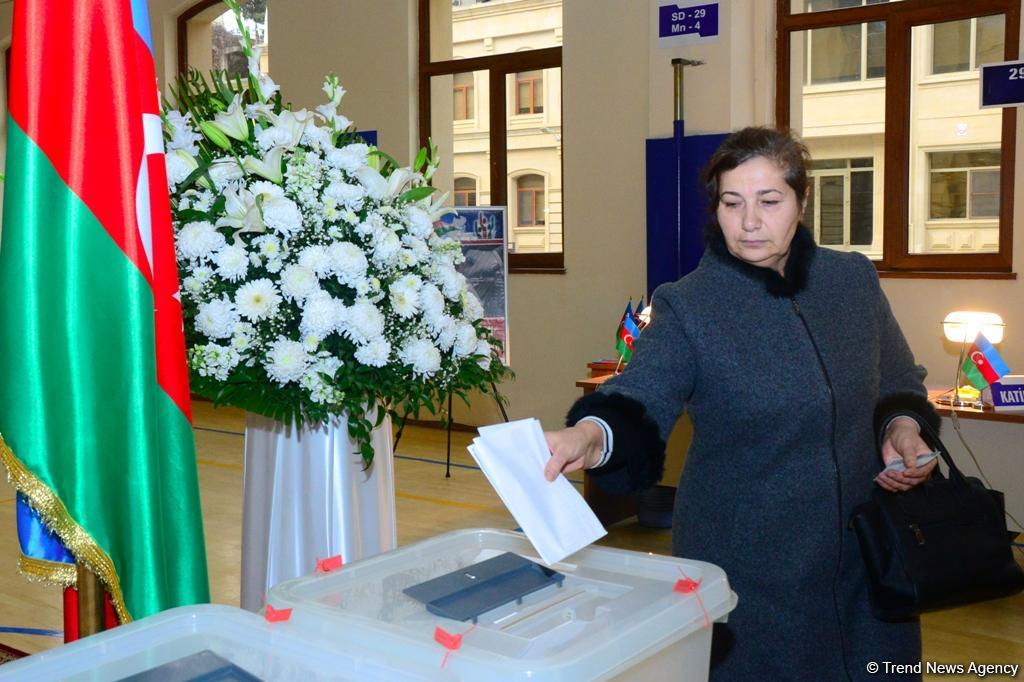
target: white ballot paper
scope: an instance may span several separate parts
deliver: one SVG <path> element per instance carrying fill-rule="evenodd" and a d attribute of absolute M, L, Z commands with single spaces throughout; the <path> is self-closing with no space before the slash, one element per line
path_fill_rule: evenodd
<path fill-rule="evenodd" d="M 607 533 L 573 484 L 562 475 L 552 482 L 545 480 L 543 471 L 550 455 L 539 421 L 531 418 L 478 428 L 479 435 L 468 449 L 507 508 L 523 530 L 545 563 L 551 566 L 603 536 Z"/>

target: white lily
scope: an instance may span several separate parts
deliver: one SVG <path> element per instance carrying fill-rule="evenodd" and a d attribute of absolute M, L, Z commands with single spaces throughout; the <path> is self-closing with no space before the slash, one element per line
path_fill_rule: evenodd
<path fill-rule="evenodd" d="M 419 175 L 413 171 L 408 167 L 402 167 L 394 170 L 389 177 L 386 196 L 389 198 L 395 198 L 405 190 Z"/>
<path fill-rule="evenodd" d="M 331 74 L 323 84 L 323 90 L 329 99 L 332 106 L 336 110 L 340 102 L 346 91 L 339 83 L 336 75 Z"/>
<path fill-rule="evenodd" d="M 430 196 L 422 200 L 421 204 L 425 211 L 430 215 L 432 222 L 436 222 L 446 215 L 457 213 L 454 207 L 443 205 L 449 195 L 449 192 L 445 192 L 431 202 Z"/>
<path fill-rule="evenodd" d="M 274 123 L 276 127 L 280 128 L 288 133 L 289 142 L 288 146 L 291 147 L 298 144 L 306 127 L 312 120 L 312 115 L 307 110 L 303 109 L 296 112 L 284 110 L 274 118 Z"/>
<path fill-rule="evenodd" d="M 267 151 L 261 159 L 251 156 L 246 156 L 243 160 L 242 166 L 246 172 L 261 176 L 277 184 L 283 183 L 283 174 L 281 169 L 284 147 L 280 146 L 276 146 Z"/>
<path fill-rule="evenodd" d="M 247 122 L 241 102 L 241 95 L 237 93 L 227 111 L 216 114 L 215 119 L 211 124 L 226 135 L 235 139 L 242 141 L 248 140 L 249 135 L 249 131 Z"/>
<path fill-rule="evenodd" d="M 384 198 L 388 190 L 388 183 L 378 171 L 370 166 L 364 165 L 355 172 L 356 176 L 360 182 L 366 189 L 368 195 L 373 198 L 379 200 Z"/>
<path fill-rule="evenodd" d="M 247 232 L 260 233 L 266 232 L 266 227 L 263 221 L 254 195 L 246 189 L 236 191 L 228 190 L 224 192 L 225 202 L 225 215 L 218 219 L 216 226 L 220 227 L 225 226 L 237 228 L 234 237 L 236 243 L 239 234 Z"/>
<path fill-rule="evenodd" d="M 261 99 L 265 101 L 272 97 L 276 92 L 280 90 L 280 86 L 276 84 L 268 74 L 263 74 L 258 76 L 257 81 L 260 91 Z"/>
<path fill-rule="evenodd" d="M 248 58 L 248 73 L 257 78 L 261 75 L 260 60 L 262 53 L 262 47 L 255 46 L 251 48 L 251 52 Z M 244 40 L 243 42 L 243 49 L 244 47 Z"/>

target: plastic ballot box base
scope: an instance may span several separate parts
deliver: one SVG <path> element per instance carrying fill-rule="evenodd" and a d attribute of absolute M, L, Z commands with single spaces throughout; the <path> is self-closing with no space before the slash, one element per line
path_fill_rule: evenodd
<path fill-rule="evenodd" d="M 550 567 L 564 579 L 507 600 L 499 600 L 492 609 L 474 614 L 476 623 L 439 616 L 405 591 L 443 576 L 450 580 L 462 570 L 469 574 L 464 583 L 473 582 L 477 565 L 508 553 L 540 563 L 530 542 L 520 533 L 495 530 L 462 530 L 441 535 L 388 553 L 346 565 L 342 570 L 285 581 L 272 590 L 267 600 L 276 608 L 292 608 L 291 626 L 312 641 L 332 641 L 340 650 L 361 652 L 365 656 L 396 662 L 421 679 L 448 680 L 658 680 L 704 681 L 708 676 L 712 622 L 723 620 L 738 602 L 723 571 L 713 564 L 602 547 L 589 547 Z"/>

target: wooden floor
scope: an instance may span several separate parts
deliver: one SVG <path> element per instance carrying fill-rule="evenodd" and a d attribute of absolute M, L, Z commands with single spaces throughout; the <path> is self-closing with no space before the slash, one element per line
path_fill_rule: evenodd
<path fill-rule="evenodd" d="M 515 528 L 516 524 L 465 450 L 473 434 L 464 432 L 452 433 L 452 477 L 445 478 L 445 431 L 421 426 L 409 426 L 399 443 L 395 465 L 399 545 L 403 545 L 450 530 L 471 527 Z M 239 605 L 239 573 L 244 415 L 240 411 L 199 402 L 194 404 L 196 443 L 213 602 Z M 1013 598 L 929 615 L 923 621 L 924 659 L 948 663 L 1024 663 L 1024 594 Z M 18 549 L 14 515 L 14 490 L 4 481 L 0 489 L 0 643 L 32 653 L 60 645 L 60 637 L 9 632 L 13 628 L 61 631 L 62 625 L 60 589 L 26 581 L 17 572 Z M 633 520 L 616 524 L 599 544 L 658 553 L 669 554 L 670 532 L 639 527 Z M 976 675 L 942 676 L 942 680 L 979 679 Z"/>

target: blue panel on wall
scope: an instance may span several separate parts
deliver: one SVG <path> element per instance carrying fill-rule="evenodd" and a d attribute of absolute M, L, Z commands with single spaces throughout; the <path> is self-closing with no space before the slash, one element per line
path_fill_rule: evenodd
<path fill-rule="evenodd" d="M 728 134 L 712 134 L 685 136 L 683 121 L 675 121 L 674 138 L 652 139 L 646 140 L 647 158 L 647 289 L 649 295 L 660 284 L 676 280 L 695 269 L 703 253 L 702 229 L 708 220 L 705 195 L 700 180 L 700 173 L 710 157 Z"/>

